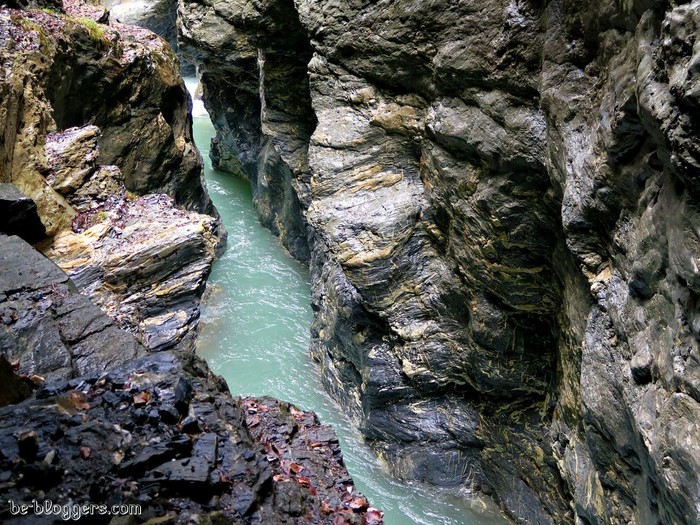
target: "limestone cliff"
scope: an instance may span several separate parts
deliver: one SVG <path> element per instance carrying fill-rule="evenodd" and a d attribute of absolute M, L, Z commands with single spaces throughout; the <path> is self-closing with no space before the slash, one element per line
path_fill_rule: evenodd
<path fill-rule="evenodd" d="M 513 517 L 521 523 L 696 523 L 700 517 L 697 473 L 700 469 L 700 389 L 697 179 L 700 166 L 700 2 L 526 0 L 436 1 L 200 0 L 180 3 L 181 40 L 200 67 L 206 104 L 216 125 L 215 158 L 220 168 L 246 175 L 252 182 L 262 221 L 278 233 L 294 255 L 311 258 L 314 311 L 312 353 L 321 365 L 326 386 L 347 407 L 397 475 L 442 484 L 462 484 L 494 494 Z"/>

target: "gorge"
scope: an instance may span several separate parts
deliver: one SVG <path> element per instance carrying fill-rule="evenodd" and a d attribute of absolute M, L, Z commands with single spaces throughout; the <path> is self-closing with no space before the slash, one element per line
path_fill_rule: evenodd
<path fill-rule="evenodd" d="M 494 525 L 506 522 L 492 506 L 475 494 L 465 494 L 455 490 L 440 490 L 426 485 L 404 483 L 392 478 L 343 411 L 322 388 L 317 366 L 308 356 L 309 330 L 312 314 L 309 304 L 310 287 L 308 270 L 288 255 L 257 219 L 247 181 L 213 170 L 207 159 L 209 146 L 214 130 L 206 112 L 194 109 L 194 138 L 203 155 L 209 192 L 230 234 L 226 253 L 215 264 L 208 281 L 209 292 L 203 299 L 201 332 L 198 337 L 197 353 L 207 361 L 214 372 L 223 375 L 236 395 L 253 396 L 271 396 L 292 402 L 296 405 L 315 412 L 324 423 L 332 425 L 339 437 L 345 463 L 358 488 L 374 505 L 384 511 L 384 525 Z M 195 93 L 196 79 L 187 82 L 190 92 Z"/>
<path fill-rule="evenodd" d="M 190 102 L 173 50 L 152 32 L 108 20 L 107 12 L 98 6 L 67 2 L 0 8 L 0 145 L 0 511 L 1 523 L 63 523 L 67 520 L 111 524 L 249 524 L 304 523 L 381 525 L 381 514 L 357 491 L 344 466 L 336 435 L 313 414 L 272 398 L 234 398 L 223 380 L 192 352 L 199 323 L 200 299 L 215 256 L 222 254 L 226 233 L 206 191 L 200 156 L 193 144 Z"/>
<path fill-rule="evenodd" d="M 698 338 L 696 328 L 697 234 L 694 181 L 698 170 L 699 2 L 692 2 L 382 1 L 205 0 L 179 3 L 181 48 L 199 68 L 206 103 L 217 131 L 213 154 L 216 167 L 250 179 L 259 216 L 297 259 L 310 261 L 313 311 L 311 353 L 321 366 L 325 388 L 338 399 L 397 476 L 442 485 L 470 484 L 495 497 L 512 518 L 521 523 L 696 523 L 699 511 L 698 470 Z"/>
<path fill-rule="evenodd" d="M 182 0 L 177 7 L 178 53 L 196 68 L 216 133 L 210 150 L 215 169 L 249 181 L 258 218 L 311 273 L 310 354 L 319 367 L 321 382 L 395 477 L 491 497 L 514 522 L 532 524 L 692 524 L 700 522 L 700 283 L 696 177 L 700 170 L 700 1 L 536 0 Z M 8 498 L 64 496 L 60 476 L 74 494 L 105 499 L 102 475 L 124 477 L 115 493 L 123 501 L 143 500 L 155 517 L 179 504 L 183 519 L 254 523 L 376 523 L 378 515 L 344 474 L 336 439 L 310 415 L 279 401 L 231 399 L 224 384 L 193 354 L 206 279 L 227 235 L 202 181 L 201 160 L 193 145 L 186 93 L 171 48 L 149 32 L 111 20 L 105 9 L 66 0 L 16 0 L 0 10 L 0 177 L 2 202 L 13 203 L 1 235 L 0 368 L 13 404 L 0 409 L 0 492 Z M 74 476 L 92 456 L 97 467 L 85 485 Z M 312 436 L 325 436 L 319 448 L 331 465 L 312 455 Z M 66 273 L 39 256 L 18 235 L 33 243 Z M 100 439 L 79 442 L 91 427 Z M 281 440 L 272 448 L 269 431 Z"/>

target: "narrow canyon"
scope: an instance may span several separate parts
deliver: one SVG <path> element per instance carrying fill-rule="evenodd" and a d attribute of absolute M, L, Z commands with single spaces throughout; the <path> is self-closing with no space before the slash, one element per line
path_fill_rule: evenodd
<path fill-rule="evenodd" d="M 395 479 L 460 491 L 461 497 L 489 499 L 515 524 L 691 525 L 700 522 L 700 222 L 695 185 L 700 168 L 700 0 L 483 0 L 172 0 L 83 4 L 76 0 L 12 0 L 0 8 L 0 269 L 0 440 L 0 521 L 14 523 L 2 500 L 140 503 L 147 512 L 127 523 L 275 523 L 381 524 L 381 512 L 356 489 L 346 471 L 336 435 L 312 414 L 281 400 L 236 397 L 195 353 L 203 293 L 212 267 L 240 232 L 226 228 L 209 195 L 192 133 L 191 104 L 180 73 L 196 75 L 215 133 L 209 151 L 215 171 L 249 182 L 257 218 L 310 273 L 310 354 L 328 391 Z M 121 524 L 110 516 L 94 522 Z"/>

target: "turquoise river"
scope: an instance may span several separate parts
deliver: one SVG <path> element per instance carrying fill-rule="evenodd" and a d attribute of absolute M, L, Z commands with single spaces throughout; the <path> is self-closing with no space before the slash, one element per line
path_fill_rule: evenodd
<path fill-rule="evenodd" d="M 202 328 L 197 352 L 207 360 L 213 370 L 225 378 L 234 395 L 271 396 L 289 401 L 304 409 L 315 411 L 323 423 L 332 425 L 339 437 L 346 465 L 357 486 L 367 497 L 373 506 L 383 510 L 385 525 L 494 525 L 507 523 L 504 519 L 485 511 L 477 500 L 470 500 L 458 492 L 402 482 L 392 478 L 339 407 L 323 390 L 316 365 L 308 355 L 309 329 L 311 320 L 309 272 L 305 266 L 291 258 L 269 231 L 259 224 L 252 202 L 251 190 L 247 182 L 230 175 L 214 171 L 209 160 L 209 144 L 215 130 L 200 101 L 194 101 L 194 138 L 203 156 L 208 189 L 229 233 L 227 250 L 212 270 L 202 310 Z M 188 87 L 192 93 L 197 82 L 188 78 Z"/>

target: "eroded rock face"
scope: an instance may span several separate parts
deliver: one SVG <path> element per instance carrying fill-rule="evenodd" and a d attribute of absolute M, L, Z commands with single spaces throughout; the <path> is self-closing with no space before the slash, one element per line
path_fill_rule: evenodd
<path fill-rule="evenodd" d="M 344 403 L 398 475 L 443 484 L 463 484 L 493 493 L 516 520 L 525 523 L 694 523 L 700 519 L 698 412 L 700 408 L 697 287 L 696 176 L 700 167 L 699 109 L 700 4 L 697 0 L 669 6 L 645 2 L 415 2 L 206 0 L 180 3 L 182 36 L 201 69 L 205 101 L 218 131 L 215 152 L 219 166 L 251 177 L 263 215 L 294 226 L 298 239 L 306 224 L 313 280 L 312 354 L 321 363 L 326 387 Z M 288 246 L 290 228 L 277 227 Z"/>
<path fill-rule="evenodd" d="M 201 159 L 192 142 L 189 100 L 170 47 L 147 30 L 120 25 L 107 26 L 96 22 L 105 12 L 103 8 L 66 1 L 66 15 L 38 10 L 0 10 L 0 37 L 6 42 L 1 55 L 8 76 L 0 85 L 0 105 L 4 120 L 2 179 L 10 180 L 32 198 L 49 237 L 41 249 L 69 275 L 77 286 L 116 321 L 117 325 L 135 334 L 147 349 L 192 348 L 199 317 L 199 300 L 216 253 L 221 250 L 226 237 L 203 184 Z M 2 228 L 14 234 L 9 223 Z"/>
<path fill-rule="evenodd" d="M 194 66 L 182 58 L 178 50 L 177 33 L 177 1 L 173 0 L 104 0 L 100 3 L 109 10 L 110 17 L 119 23 L 133 25 L 145 28 L 164 38 L 173 49 L 180 60 L 180 70 L 183 76 L 194 75 L 195 71 Z"/>
<path fill-rule="evenodd" d="M 35 375 L 48 379 L 65 379 L 99 372 L 145 355 L 145 350 L 134 336 L 118 328 L 112 319 L 78 291 L 63 271 L 20 238 L 0 234 L 0 353 L 9 361 L 18 363 L 19 371 L 26 375 Z"/>
<path fill-rule="evenodd" d="M 177 204 L 199 212 L 215 213 L 203 184 L 201 161 L 192 141 L 188 94 L 179 75 L 175 57 L 163 41 L 148 31 L 127 26 L 108 27 L 94 22 L 104 14 L 104 10 L 67 2 L 68 16 L 37 10 L 13 10 L 4 8 L 0 13 L 0 59 L 7 74 L 0 87 L 0 110 L 3 124 L 0 128 L 0 181 L 12 183 L 35 201 L 48 234 L 52 235 L 69 226 L 76 213 L 62 195 L 46 184 L 45 177 L 50 168 L 44 148 L 47 134 L 90 124 L 100 129 L 96 162 L 102 165 L 116 165 L 121 169 L 127 189 L 138 194 L 158 192 L 170 195 Z"/>
<path fill-rule="evenodd" d="M 308 171 L 307 151 L 309 138 L 316 124 L 309 99 L 306 66 L 312 51 L 305 37 L 291 2 L 263 2 L 253 5 L 244 1 L 220 2 L 221 15 L 208 6 L 196 3 L 180 5 L 180 10 L 189 14 L 181 18 L 181 50 L 190 56 L 198 66 L 206 93 L 204 99 L 217 130 L 217 139 L 212 143 L 214 167 L 250 179 L 260 221 L 279 236 L 283 243 L 294 256 L 302 260 L 308 259 L 309 251 L 306 239 L 306 221 L 302 215 L 299 197 L 305 193 L 299 187 Z M 259 70 L 266 80 L 260 83 Z M 261 96 L 261 90 L 269 94 Z"/>
<path fill-rule="evenodd" d="M 117 166 L 97 166 L 99 130 L 96 126 L 85 126 L 47 135 L 45 148 L 49 166 L 48 181 L 78 213 L 72 223 L 72 227 L 57 234 L 45 253 L 64 270 L 78 287 L 124 328 L 138 335 L 140 341 L 151 351 L 177 347 L 192 349 L 199 317 L 199 300 L 221 241 L 218 222 L 214 217 L 177 208 L 171 198 L 161 193 L 139 197 L 125 190 L 123 173 Z"/>

